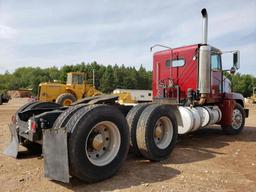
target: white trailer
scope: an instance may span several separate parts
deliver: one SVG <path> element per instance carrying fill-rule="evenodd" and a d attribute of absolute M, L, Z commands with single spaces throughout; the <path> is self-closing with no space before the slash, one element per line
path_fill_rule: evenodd
<path fill-rule="evenodd" d="M 137 103 L 144 102 L 148 102 L 152 101 L 152 90 L 143 90 L 127 89 L 115 89 L 113 92 L 113 94 L 128 93 L 130 94 L 133 101 Z"/>

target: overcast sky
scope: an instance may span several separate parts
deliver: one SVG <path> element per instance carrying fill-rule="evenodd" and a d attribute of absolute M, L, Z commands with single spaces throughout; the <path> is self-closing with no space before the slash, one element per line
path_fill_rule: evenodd
<path fill-rule="evenodd" d="M 163 1 L 147 0 L 126 1 L 110 0 L 91 1 L 83 0 L 72 1 L 68 0 L 0 0 L 0 73 L 7 71 L 14 71 L 17 67 L 30 66 L 48 67 L 55 66 L 60 67 L 66 64 L 72 64 L 96 61 L 103 64 L 114 64 L 139 67 L 141 64 L 148 69 L 152 70 L 152 55 L 148 48 L 154 44 L 159 43 L 172 47 L 200 43 L 201 39 L 201 8 L 207 8 L 209 17 L 209 44 L 224 50 L 240 49 L 241 53 L 241 68 L 238 72 L 256 75 L 256 0 L 231 0 L 221 1 L 213 0 L 209 1 L 195 0 L 184 1 L 180 0 L 167 0 Z M 230 68 L 232 61 L 225 64 Z"/>

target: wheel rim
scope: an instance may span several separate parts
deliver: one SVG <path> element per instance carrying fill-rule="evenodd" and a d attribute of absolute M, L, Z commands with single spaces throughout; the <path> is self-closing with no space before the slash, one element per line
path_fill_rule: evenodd
<path fill-rule="evenodd" d="M 243 118 L 241 111 L 237 109 L 235 109 L 233 110 L 232 119 L 232 126 L 234 129 L 238 129 L 240 128 L 242 124 Z"/>
<path fill-rule="evenodd" d="M 113 123 L 109 121 L 102 121 L 94 126 L 88 135 L 86 139 L 85 147 L 86 155 L 90 162 L 95 165 L 98 166 L 104 166 L 110 163 L 116 156 L 119 150 L 121 143 L 121 138 L 119 130 L 117 126 Z"/>
<path fill-rule="evenodd" d="M 63 103 L 63 105 L 67 106 L 71 105 L 72 101 L 71 99 L 65 99 Z"/>
<path fill-rule="evenodd" d="M 154 140 L 157 147 L 161 149 L 166 149 L 164 148 L 168 147 L 172 140 L 173 134 L 173 126 L 171 120 L 167 117 L 160 117 L 156 123 L 154 130 Z"/>

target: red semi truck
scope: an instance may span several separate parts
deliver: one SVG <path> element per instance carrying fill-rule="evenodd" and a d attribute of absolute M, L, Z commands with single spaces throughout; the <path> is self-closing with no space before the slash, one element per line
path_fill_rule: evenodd
<path fill-rule="evenodd" d="M 208 18 L 206 9 L 202 9 L 201 13 L 203 18 L 203 40 L 199 44 L 176 48 L 172 48 L 160 45 L 156 45 L 152 47 L 159 46 L 166 48 L 162 51 L 156 52 L 153 59 L 153 102 L 140 104 L 132 107 L 117 103 L 118 96 L 99 96 L 86 98 L 66 108 L 55 103 L 43 102 L 32 102 L 21 107 L 12 118 L 10 129 L 12 136 L 11 144 L 6 148 L 5 153 L 17 158 L 19 143 L 31 150 L 42 145 L 45 165 L 45 177 L 64 182 L 69 182 L 72 176 L 88 182 L 94 182 L 106 179 L 114 175 L 123 163 L 130 147 L 134 153 L 152 161 L 160 161 L 168 158 L 176 143 L 178 134 L 185 134 L 210 125 L 219 124 L 226 134 L 239 134 L 243 129 L 249 110 L 244 108 L 244 97 L 240 94 L 231 92 L 227 87 L 229 83 L 223 74 L 221 57 L 224 52 L 208 44 L 207 39 Z M 233 66 L 229 72 L 233 73 L 239 68 L 239 51 L 230 51 L 233 55 Z"/>

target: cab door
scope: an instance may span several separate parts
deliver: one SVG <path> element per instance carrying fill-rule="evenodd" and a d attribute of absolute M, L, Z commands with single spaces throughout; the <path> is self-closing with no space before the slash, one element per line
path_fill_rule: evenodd
<path fill-rule="evenodd" d="M 211 57 L 211 92 L 212 98 L 217 98 L 221 97 L 222 89 L 222 73 L 221 56 L 218 54 L 212 54 Z"/>

